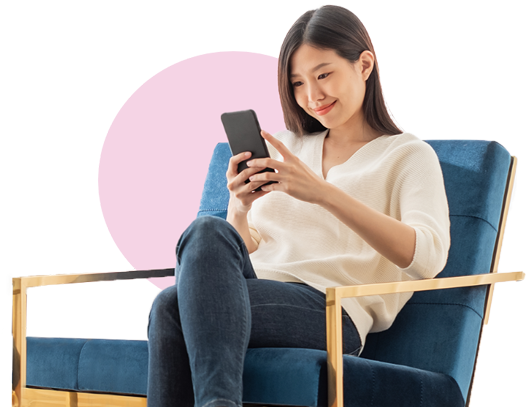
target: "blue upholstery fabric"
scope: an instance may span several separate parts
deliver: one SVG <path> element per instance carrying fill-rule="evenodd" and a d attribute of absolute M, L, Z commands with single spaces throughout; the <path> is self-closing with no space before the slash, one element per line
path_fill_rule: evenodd
<path fill-rule="evenodd" d="M 229 193 L 226 187 L 227 182 L 226 175 L 229 160 L 232 155 L 228 143 L 218 143 L 214 150 L 205 181 L 203 192 L 197 217 L 207 215 L 220 217 L 226 220 L 229 198 Z"/>
<path fill-rule="evenodd" d="M 369 335 L 361 358 L 344 356 L 345 406 L 463 406 L 469 391 L 477 349 L 487 288 L 475 287 L 415 293 L 396 319 L 392 327 L 386 331 Z M 451 229 L 451 246 L 447 265 L 438 277 L 489 273 L 510 161 L 510 154 L 497 142 L 475 141 L 428 141 L 436 151 L 442 166 L 450 211 Z M 28 338 L 28 385 L 67 389 L 77 389 L 136 394 L 146 394 L 147 349 L 146 342 L 44 338 Z M 244 377 L 244 401 L 250 403 L 316 406 L 327 406 L 326 352 L 302 349 L 262 348 L 249 350 L 246 357 Z M 227 143 L 219 143 L 214 151 L 197 216 L 212 215 L 226 218 L 229 197 L 225 175 L 231 154 Z"/>
<path fill-rule="evenodd" d="M 51 338 L 28 337 L 28 373 L 40 371 L 40 375 L 28 374 L 27 381 L 28 386 L 47 387 L 71 390 L 146 395 L 148 352 L 146 341 Z M 249 403 L 313 406 L 327 407 L 327 375 L 326 352 L 308 349 L 274 348 L 248 349 L 245 362 L 244 377 L 244 402 Z M 462 407 L 464 403 L 456 382 L 446 375 L 349 356 L 344 356 L 345 404 L 351 406 L 393 406 Z M 67 354 L 70 360 L 64 365 L 60 364 L 62 354 Z"/>
<path fill-rule="evenodd" d="M 78 370 L 79 356 L 86 341 L 85 339 L 40 338 L 27 337 L 27 366 L 26 383 L 29 385 L 35 385 L 41 387 L 61 389 L 78 389 Z"/>
<path fill-rule="evenodd" d="M 394 406 L 459 407 L 464 406 L 464 401 L 455 381 L 447 375 L 344 355 L 344 405 L 349 406 Z M 244 402 L 250 403 L 313 406 L 326 407 L 328 402 L 326 352 L 317 350 L 285 348 L 262 348 L 258 349 L 249 349 L 245 363 L 244 380 Z"/>
<path fill-rule="evenodd" d="M 27 386 L 74 390 L 146 395 L 148 355 L 147 341 L 132 340 L 71 339 L 66 338 L 49 338 L 27 337 Z"/>
<path fill-rule="evenodd" d="M 89 340 L 84 347 L 79 361 L 78 384 L 78 390 L 91 391 L 113 392 L 131 394 L 146 394 L 148 355 L 147 342 L 134 340 Z"/>

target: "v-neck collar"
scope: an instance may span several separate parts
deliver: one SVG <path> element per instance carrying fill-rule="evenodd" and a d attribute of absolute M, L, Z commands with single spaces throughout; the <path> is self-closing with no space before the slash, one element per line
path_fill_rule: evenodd
<path fill-rule="evenodd" d="M 326 182 L 329 177 L 329 175 L 333 168 L 336 168 L 346 166 L 351 160 L 353 161 L 355 160 L 355 156 L 363 154 L 363 150 L 369 145 L 379 139 L 382 139 L 389 136 L 383 135 L 378 137 L 368 142 L 357 150 L 344 162 L 333 166 L 327 171 L 327 174 L 324 178 L 323 173 L 323 153 L 324 143 L 329 129 L 327 129 L 318 135 L 317 146 L 318 158 L 315 164 L 317 166 L 317 170 L 321 176 Z"/>

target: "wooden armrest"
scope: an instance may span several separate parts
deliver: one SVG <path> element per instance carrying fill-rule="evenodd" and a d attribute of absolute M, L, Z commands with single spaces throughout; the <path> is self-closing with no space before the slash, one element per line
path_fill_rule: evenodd
<path fill-rule="evenodd" d="M 174 268 L 168 269 L 140 270 L 135 271 L 100 273 L 39 276 L 18 277 L 13 279 L 13 321 L 12 330 L 15 350 L 20 356 L 19 363 L 12 368 L 19 373 L 19 380 L 15 390 L 16 396 L 20 403 L 23 398 L 22 394 L 25 390 L 26 384 L 26 361 L 27 357 L 26 334 L 27 302 L 27 288 L 34 287 L 78 283 L 121 280 L 163 277 L 174 275 Z"/>
<path fill-rule="evenodd" d="M 523 280 L 525 276 L 525 272 L 511 272 L 507 273 L 489 273 L 485 274 L 455 277 L 437 278 L 421 280 L 413 280 L 398 282 L 368 284 L 349 286 L 332 287 L 327 289 L 327 294 L 331 293 L 336 298 L 343 298 L 398 293 L 423 291 L 464 287 L 494 284 L 492 283 L 511 281 L 519 281 Z"/>
<path fill-rule="evenodd" d="M 13 278 L 13 294 L 23 286 L 26 288 L 51 285 L 105 281 L 109 281 L 133 279 L 139 279 L 174 276 L 174 268 L 167 269 L 139 270 L 120 272 L 97 273 L 83 274 L 71 274 L 53 275 L 31 276 Z"/>

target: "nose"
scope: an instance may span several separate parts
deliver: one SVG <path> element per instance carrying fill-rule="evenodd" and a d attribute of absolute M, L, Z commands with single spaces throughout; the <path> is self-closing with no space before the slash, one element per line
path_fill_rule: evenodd
<path fill-rule="evenodd" d="M 312 85 L 307 88 L 307 97 L 309 101 L 309 106 L 311 106 L 311 108 L 316 105 L 317 101 L 324 98 L 323 93 L 320 89 L 319 86 L 313 85 Z"/>

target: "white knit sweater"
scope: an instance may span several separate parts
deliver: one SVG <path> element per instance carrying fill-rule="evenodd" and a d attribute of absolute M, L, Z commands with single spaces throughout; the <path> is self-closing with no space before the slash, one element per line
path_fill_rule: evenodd
<path fill-rule="evenodd" d="M 414 228 L 416 232 L 416 246 L 413 261 L 407 268 L 402 269 L 378 253 L 350 228 L 321 206 L 298 200 L 281 191 L 274 191 L 255 201 L 248 215 L 250 233 L 259 246 L 250 256 L 257 278 L 291 282 L 303 282 L 323 292 L 327 287 L 408 280 L 435 277 L 445 266 L 450 245 L 449 226 L 449 212 L 441 168 L 435 151 L 426 143 L 409 133 L 393 136 L 381 136 L 362 147 L 345 162 L 330 168 L 326 180 L 363 203 Z M 390 327 L 399 311 L 411 297 L 412 293 L 342 299 L 342 305 L 355 323 L 363 344 L 368 333 L 381 331 Z M 290 131 L 279 132 L 273 136 L 282 141 L 289 150 L 321 177 L 323 145 L 327 130 L 298 138 Z M 273 146 L 267 143 L 271 157 L 283 161 L 282 157 Z"/>

